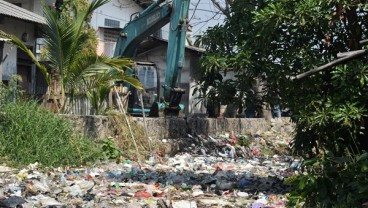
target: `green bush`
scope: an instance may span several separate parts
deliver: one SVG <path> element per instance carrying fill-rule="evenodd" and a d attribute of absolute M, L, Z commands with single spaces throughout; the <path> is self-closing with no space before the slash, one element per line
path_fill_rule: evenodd
<path fill-rule="evenodd" d="M 15 103 L 3 101 L 0 105 L 0 157 L 6 158 L 15 164 L 20 165 L 27 165 L 30 163 L 38 162 L 45 166 L 74 165 L 79 165 L 91 160 L 96 159 L 100 155 L 100 151 L 91 140 L 78 136 L 73 133 L 71 124 L 66 121 L 62 118 L 42 108 L 34 101 L 22 101 Z"/>
<path fill-rule="evenodd" d="M 363 203 L 368 202 L 368 143 L 367 139 L 368 133 L 368 98 L 367 94 L 368 84 L 368 69 L 366 62 L 358 61 L 353 61 L 349 63 L 335 68 L 331 73 L 331 79 L 326 94 L 314 95 L 305 103 L 294 108 L 296 113 L 294 119 L 296 122 L 296 134 L 293 141 L 293 149 L 295 154 L 305 159 L 303 166 L 305 173 L 297 176 L 290 184 L 294 185 L 294 189 L 289 196 L 289 207 L 296 207 L 300 202 L 304 203 L 304 207 L 362 207 Z"/>
<path fill-rule="evenodd" d="M 330 152 L 328 157 L 322 159 L 318 158 L 311 159 L 304 162 L 303 167 L 307 169 L 307 174 L 302 174 L 291 177 L 285 182 L 288 184 L 294 184 L 295 186 L 293 190 L 288 197 L 289 201 L 288 202 L 289 207 L 299 207 L 302 203 L 304 207 L 342 207 L 346 208 L 355 207 L 361 207 L 363 203 L 367 202 L 368 190 L 368 152 L 364 153 L 352 158 L 348 157 L 334 157 Z"/>
<path fill-rule="evenodd" d="M 107 138 L 107 139 L 103 141 L 102 148 L 102 150 L 105 156 L 109 159 L 119 159 L 119 158 L 122 154 L 122 153 L 119 148 L 118 148 L 116 144 L 112 139 L 113 138 Z"/>

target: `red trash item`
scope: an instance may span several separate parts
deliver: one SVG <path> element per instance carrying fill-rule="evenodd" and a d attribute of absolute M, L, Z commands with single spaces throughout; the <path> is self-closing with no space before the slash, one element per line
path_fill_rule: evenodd
<path fill-rule="evenodd" d="M 93 179 L 93 175 L 92 177 L 89 173 L 87 176 L 87 180 L 89 180 Z"/>
<path fill-rule="evenodd" d="M 230 135 L 230 139 L 232 139 L 229 143 L 234 146 L 238 141 L 237 137 L 232 133 Z"/>
<path fill-rule="evenodd" d="M 211 175 L 214 176 L 220 171 L 222 171 L 222 169 L 218 166 L 217 165 L 215 172 Z"/>
<path fill-rule="evenodd" d="M 145 198 L 146 199 L 151 197 L 153 196 L 149 193 L 145 191 L 139 191 L 135 193 L 134 196 L 134 197 L 141 198 Z"/>
<path fill-rule="evenodd" d="M 257 158 L 260 154 L 260 151 L 257 147 L 253 147 L 252 149 L 252 153 L 254 157 L 255 155 Z"/>

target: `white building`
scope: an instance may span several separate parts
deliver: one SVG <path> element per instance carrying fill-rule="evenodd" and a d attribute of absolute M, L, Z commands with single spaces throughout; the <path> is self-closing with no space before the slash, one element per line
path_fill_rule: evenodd
<path fill-rule="evenodd" d="M 114 52 L 116 42 L 119 34 L 119 30 L 125 26 L 129 22 L 131 17 L 135 14 L 140 12 L 144 9 L 132 0 L 112 0 L 94 11 L 90 24 L 97 32 L 99 42 L 98 49 L 98 55 L 103 53 L 107 56 L 112 57 Z"/>

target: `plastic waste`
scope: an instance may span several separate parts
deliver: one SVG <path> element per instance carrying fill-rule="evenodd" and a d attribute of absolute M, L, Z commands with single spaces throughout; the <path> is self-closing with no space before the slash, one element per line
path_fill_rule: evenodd
<path fill-rule="evenodd" d="M 28 201 L 25 200 L 21 197 L 13 195 L 6 199 L 2 200 L 0 200 L 0 207 L 16 207 L 20 206 Z"/>
<path fill-rule="evenodd" d="M 238 187 L 240 188 L 244 188 L 248 186 L 251 186 L 252 184 L 252 182 L 246 179 L 243 178 L 239 180 L 238 183 Z"/>
<path fill-rule="evenodd" d="M 252 204 L 251 207 L 252 208 L 264 208 L 266 205 L 262 203 L 256 202 Z"/>
<path fill-rule="evenodd" d="M 173 201 L 172 207 L 175 208 L 197 208 L 197 205 L 195 201 L 192 201 L 183 200 L 179 201 Z"/>
<path fill-rule="evenodd" d="M 247 197 L 250 195 L 248 193 L 244 192 L 237 192 L 237 196 L 242 197 Z"/>
<path fill-rule="evenodd" d="M 216 183 L 216 188 L 220 190 L 232 190 L 234 188 L 234 184 L 233 182 L 229 182 L 226 180 L 217 180 Z"/>
<path fill-rule="evenodd" d="M 142 198 L 146 199 L 152 197 L 152 195 L 146 191 L 139 191 L 135 193 L 134 196 L 134 197 L 138 198 Z"/>

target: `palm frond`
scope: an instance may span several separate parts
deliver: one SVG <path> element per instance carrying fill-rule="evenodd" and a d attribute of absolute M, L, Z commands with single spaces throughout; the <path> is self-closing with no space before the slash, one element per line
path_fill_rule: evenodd
<path fill-rule="evenodd" d="M 142 89 L 143 91 L 143 84 L 137 79 L 132 76 L 126 76 L 120 81 L 123 81 L 135 87 L 136 89 L 141 91 Z"/>
<path fill-rule="evenodd" d="M 125 58 L 110 58 L 106 59 L 103 59 L 103 62 L 113 67 L 124 68 L 131 68 L 134 64 L 134 63 L 131 59 Z"/>
<path fill-rule="evenodd" d="M 78 61 L 75 61 L 69 66 L 67 71 L 66 71 L 64 76 L 65 82 L 66 84 L 70 83 L 74 83 L 78 82 L 82 79 L 85 72 L 84 71 L 90 66 L 99 62 L 99 60 L 98 56 L 94 53 L 86 53 L 77 55 L 75 56 L 79 56 L 75 59 Z"/>
<path fill-rule="evenodd" d="M 44 36 L 46 44 L 49 53 L 47 54 L 46 58 L 50 63 L 54 70 L 58 70 L 62 75 L 65 64 L 67 67 L 68 63 L 67 58 L 71 52 L 71 49 L 73 42 L 77 37 L 73 31 L 75 31 L 75 24 L 68 24 L 66 19 L 59 16 L 56 11 L 52 10 L 46 6 L 43 6 L 43 13 L 47 23 L 43 29 L 44 31 Z"/>
<path fill-rule="evenodd" d="M 129 74 L 125 71 L 120 68 L 122 67 L 117 67 L 113 65 L 109 65 L 109 63 L 97 63 L 92 65 L 87 68 L 86 69 L 84 73 L 84 77 L 90 77 L 107 75 L 108 79 L 115 81 L 122 81 L 127 83 L 139 90 L 143 90 L 143 86 L 141 82 L 137 79 L 132 76 L 134 75 Z M 126 62 L 122 62 L 120 63 L 124 63 Z"/>

